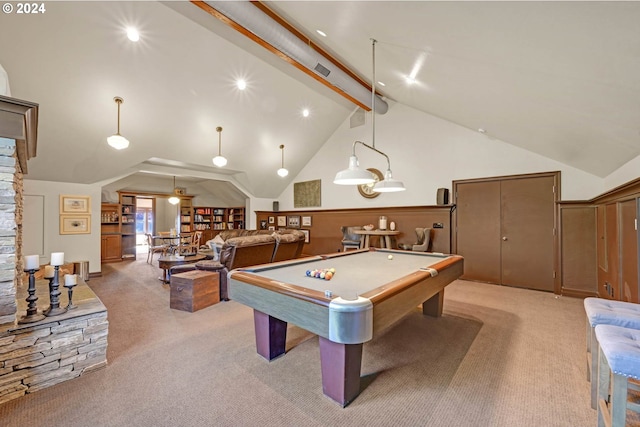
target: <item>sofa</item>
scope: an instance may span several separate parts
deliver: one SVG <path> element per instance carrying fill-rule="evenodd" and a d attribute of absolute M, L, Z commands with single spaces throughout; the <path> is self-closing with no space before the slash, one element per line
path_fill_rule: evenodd
<path fill-rule="evenodd" d="M 301 231 L 287 229 L 278 231 L 256 230 L 225 230 L 218 234 L 223 242 L 220 251 L 219 260 L 206 260 L 195 263 L 175 266 L 170 269 L 171 275 L 196 269 L 220 272 L 220 300 L 228 300 L 227 275 L 232 269 L 298 258 L 301 254 L 304 243 L 304 235 Z"/>

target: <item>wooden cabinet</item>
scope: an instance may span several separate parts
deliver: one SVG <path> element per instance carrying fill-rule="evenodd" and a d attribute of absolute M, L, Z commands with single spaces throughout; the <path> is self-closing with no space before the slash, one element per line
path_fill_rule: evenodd
<path fill-rule="evenodd" d="M 101 262 L 111 262 L 122 260 L 121 247 L 120 222 L 120 213 L 121 209 L 119 204 L 112 204 L 104 203 L 101 207 Z"/>
<path fill-rule="evenodd" d="M 121 243 L 121 253 L 122 259 L 136 259 L 136 196 L 133 194 L 120 193 L 120 221 Z"/>
<path fill-rule="evenodd" d="M 101 236 L 101 258 L 102 262 L 113 262 L 122 260 L 121 236 L 118 234 L 107 234 Z"/>

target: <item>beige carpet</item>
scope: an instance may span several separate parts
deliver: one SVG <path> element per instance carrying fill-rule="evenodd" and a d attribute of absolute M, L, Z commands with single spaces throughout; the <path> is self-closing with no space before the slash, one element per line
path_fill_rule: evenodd
<path fill-rule="evenodd" d="M 103 277 L 88 281 L 109 310 L 110 327 L 107 368 L 0 405 L 0 425 L 5 426 L 321 426 L 561 426 L 565 427 L 596 426 L 596 412 L 589 406 L 589 387 L 586 381 L 584 315 L 582 300 L 533 291 L 462 281 L 453 282 L 446 290 L 444 317 L 437 319 L 423 316 L 416 310 L 381 337 L 365 345 L 362 371 L 365 388 L 357 399 L 344 409 L 322 394 L 317 337 L 290 326 L 287 355 L 269 363 L 255 353 L 252 310 L 230 300 L 191 314 L 169 309 L 169 287 L 156 280 L 161 270 L 144 262 L 140 261 L 103 265 Z"/>

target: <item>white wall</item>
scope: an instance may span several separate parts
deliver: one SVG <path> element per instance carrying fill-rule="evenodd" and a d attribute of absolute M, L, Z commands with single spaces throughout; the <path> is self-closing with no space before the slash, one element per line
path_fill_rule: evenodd
<path fill-rule="evenodd" d="M 24 179 L 24 194 L 31 196 L 42 196 L 44 200 L 44 213 L 36 213 L 30 212 L 25 218 L 42 217 L 43 228 L 34 227 L 25 221 L 23 228 L 23 233 L 26 239 L 33 241 L 42 239 L 44 251 L 40 256 L 40 265 L 49 263 L 51 252 L 65 252 L 65 262 L 82 261 L 89 261 L 89 273 L 101 272 L 101 242 L 100 227 L 101 205 L 101 188 L 94 185 L 29 180 Z M 59 234 L 59 195 L 82 195 L 91 197 L 91 234 L 65 235 Z M 36 236 L 32 234 L 44 232 L 44 236 Z"/>
<path fill-rule="evenodd" d="M 376 117 L 376 148 L 386 153 L 390 158 L 394 178 L 403 181 L 407 190 L 403 192 L 382 194 L 375 199 L 366 199 L 360 196 L 355 187 L 336 185 L 332 182 L 337 171 L 347 168 L 353 141 L 359 140 L 371 145 L 371 127 L 369 113 L 366 125 L 349 129 L 349 118 L 344 122 L 279 197 L 281 210 L 293 210 L 293 183 L 318 179 L 322 180 L 321 191 L 322 209 L 353 208 L 392 206 L 435 205 L 437 188 L 451 188 L 452 180 L 554 171 L 561 170 L 561 196 L 563 200 L 579 200 L 588 199 L 603 192 L 605 187 L 603 179 L 555 161 L 400 104 L 393 104 L 387 113 Z M 362 168 L 374 167 L 385 173 L 386 161 L 383 156 L 358 145 L 355 150 Z"/>
<path fill-rule="evenodd" d="M 640 175 L 640 155 L 625 164 L 605 178 L 605 188 L 608 190 L 619 186 L 633 180 L 637 179 Z"/>

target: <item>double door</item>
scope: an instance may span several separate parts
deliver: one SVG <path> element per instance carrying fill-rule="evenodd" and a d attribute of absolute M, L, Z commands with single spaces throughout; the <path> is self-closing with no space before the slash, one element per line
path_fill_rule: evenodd
<path fill-rule="evenodd" d="M 454 181 L 455 221 L 455 252 L 465 257 L 463 279 L 472 280 L 554 292 L 555 214 L 559 173 L 551 173 L 476 180 Z"/>

